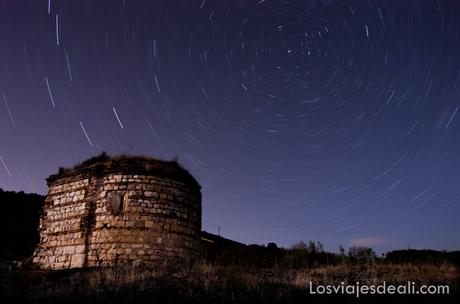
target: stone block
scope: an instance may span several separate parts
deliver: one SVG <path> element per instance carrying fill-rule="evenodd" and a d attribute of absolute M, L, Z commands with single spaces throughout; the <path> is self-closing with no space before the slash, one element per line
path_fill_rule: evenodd
<path fill-rule="evenodd" d="M 78 254 L 83 254 L 85 251 L 85 245 L 78 245 L 76 246 L 75 247 L 75 253 Z"/>
<path fill-rule="evenodd" d="M 75 246 L 67 246 L 63 248 L 63 254 L 68 254 L 70 255 L 75 254 Z"/>
<path fill-rule="evenodd" d="M 70 267 L 73 268 L 80 268 L 84 266 L 85 266 L 85 255 L 83 254 L 76 254 L 72 256 L 72 260 L 70 262 Z"/>

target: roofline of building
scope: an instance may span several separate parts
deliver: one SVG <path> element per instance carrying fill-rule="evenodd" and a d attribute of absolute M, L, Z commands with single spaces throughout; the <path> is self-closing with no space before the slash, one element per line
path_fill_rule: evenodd
<path fill-rule="evenodd" d="M 162 160 L 151 157 L 138 155 L 121 155 L 111 156 L 105 153 L 99 155 L 88 159 L 70 168 L 64 168 L 60 167 L 58 173 L 51 175 L 46 179 L 48 186 L 62 179 L 74 178 L 80 176 L 83 178 L 94 176 L 101 176 L 112 173 L 117 174 L 144 175 L 165 178 L 182 182 L 189 186 L 200 189 L 201 187 L 195 178 L 175 160 L 169 161 Z"/>

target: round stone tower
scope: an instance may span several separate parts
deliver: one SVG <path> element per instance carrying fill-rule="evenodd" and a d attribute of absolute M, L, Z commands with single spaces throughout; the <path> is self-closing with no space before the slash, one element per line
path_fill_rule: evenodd
<path fill-rule="evenodd" d="M 45 269 L 59 269 L 101 266 L 115 266 L 119 264 L 158 265 L 182 265 L 194 260 L 198 256 L 200 248 L 201 214 L 201 187 L 192 176 L 175 161 L 167 162 L 145 157 L 131 156 L 110 157 L 104 154 L 88 160 L 70 169 L 60 169 L 58 174 L 50 176 L 47 180 L 49 188 L 40 222 L 40 242 L 34 253 L 34 263 Z"/>

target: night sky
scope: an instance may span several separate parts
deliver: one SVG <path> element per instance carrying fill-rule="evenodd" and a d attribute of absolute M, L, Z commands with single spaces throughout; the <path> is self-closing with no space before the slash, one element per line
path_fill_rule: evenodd
<path fill-rule="evenodd" d="M 24 1 L 2 0 L 0 4 L 0 187 L 9 190 L 46 193 L 45 177 L 57 172 L 59 166 L 71 166 L 103 151 L 113 154 L 143 154 L 168 160 L 178 157 L 179 162 L 193 174 L 203 187 L 203 229 L 239 241 L 263 244 L 272 241 L 284 247 L 302 240 L 321 241 L 327 250 L 337 251 L 339 244 L 373 246 L 378 252 L 400 248 L 460 249 L 460 1 L 452 1 L 238 0 L 65 1 Z"/>

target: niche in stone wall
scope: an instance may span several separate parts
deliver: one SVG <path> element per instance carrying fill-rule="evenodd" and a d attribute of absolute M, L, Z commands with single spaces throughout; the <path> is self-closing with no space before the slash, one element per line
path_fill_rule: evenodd
<path fill-rule="evenodd" d="M 128 194 L 124 192 L 112 192 L 108 194 L 107 201 L 107 208 L 112 214 L 117 215 L 124 211 L 126 209 L 128 200 Z"/>

